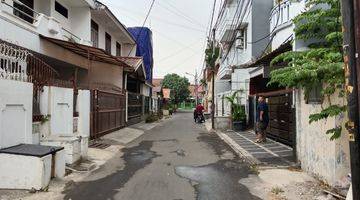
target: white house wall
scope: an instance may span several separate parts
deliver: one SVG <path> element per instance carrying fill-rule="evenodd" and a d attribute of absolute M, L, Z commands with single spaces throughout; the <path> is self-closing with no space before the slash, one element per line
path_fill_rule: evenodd
<path fill-rule="evenodd" d="M 69 12 L 69 17 L 71 24 L 71 32 L 72 32 L 79 37 L 85 40 L 90 41 L 91 41 L 91 12 L 89 8 L 85 7 L 74 7 L 75 8 L 72 8 L 70 14 Z"/>
<path fill-rule="evenodd" d="M 88 90 L 79 90 L 77 103 L 79 115 L 79 122 L 78 131 L 79 135 L 87 137 L 91 136 L 90 135 L 90 91 Z"/>
<path fill-rule="evenodd" d="M 4 148 L 20 144 L 21 143 L 32 143 L 32 109 L 33 89 L 33 85 L 30 83 L 8 80 L 2 80 L 1 78 L 0 83 L 0 148 Z"/>
<path fill-rule="evenodd" d="M 338 117 L 334 117 L 309 124 L 309 115 L 320 112 L 321 110 L 321 105 L 317 104 L 306 104 L 304 98 L 303 91 L 300 90 L 297 94 L 296 101 L 296 127 L 297 131 L 296 142 L 296 148 L 297 156 L 303 170 L 327 182 L 328 184 L 333 185 L 339 180 L 347 175 L 350 171 L 350 163 L 349 165 L 350 158 L 348 138 L 347 132 L 343 130 L 341 138 L 330 142 L 329 135 L 326 135 L 326 131 L 339 125 L 343 125 L 347 120 L 346 113 L 345 113 Z M 333 103 L 345 103 L 347 99 L 340 99 L 335 96 L 331 98 Z M 323 106 L 329 105 L 326 101 Z"/>
<path fill-rule="evenodd" d="M 274 50 L 284 43 L 284 41 L 293 35 L 294 38 L 294 30 L 293 32 L 294 26 L 291 19 L 293 19 L 302 12 L 305 11 L 305 2 L 306 1 L 302 0 L 298 2 L 296 1 L 286 0 L 280 5 L 280 9 L 276 2 L 274 2 L 274 6 L 272 10 L 272 12 L 269 19 L 270 21 L 270 30 L 273 34 L 272 35 L 272 50 Z M 281 18 L 281 14 L 278 13 L 282 13 L 283 17 L 284 18 Z"/>
<path fill-rule="evenodd" d="M 98 47 L 102 49 L 105 49 L 105 33 L 106 33 L 110 34 L 111 38 L 111 53 L 112 55 L 116 55 L 116 43 L 117 41 L 120 45 L 121 43 L 121 52 L 122 56 L 135 56 L 136 48 L 136 47 L 137 46 L 124 43 L 122 43 L 122 40 L 118 37 L 116 37 L 117 33 L 115 33 L 106 29 L 102 24 L 104 22 L 93 20 L 98 24 L 99 28 L 99 33 L 98 31 L 99 39 L 99 45 Z M 132 51 L 132 53 L 129 54 L 130 51 Z M 119 31 L 121 31 L 120 28 Z"/>

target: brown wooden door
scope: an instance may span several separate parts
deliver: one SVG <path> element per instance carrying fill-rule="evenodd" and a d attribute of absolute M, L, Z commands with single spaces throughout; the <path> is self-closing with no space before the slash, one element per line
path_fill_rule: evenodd
<path fill-rule="evenodd" d="M 125 94 L 121 93 L 117 93 L 98 90 L 92 90 L 91 94 L 92 98 L 91 103 L 91 139 L 94 139 L 119 129 L 125 127 L 126 99 Z"/>

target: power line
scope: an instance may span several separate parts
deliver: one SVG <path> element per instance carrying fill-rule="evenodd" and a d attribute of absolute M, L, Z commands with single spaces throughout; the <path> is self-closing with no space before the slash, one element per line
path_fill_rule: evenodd
<path fill-rule="evenodd" d="M 263 40 L 271 36 L 274 32 L 277 27 L 277 26 L 279 22 L 281 9 L 280 5 L 282 4 L 279 4 L 279 9 L 278 13 L 279 12 L 276 23 L 273 29 L 270 33 L 263 37 L 253 42 L 248 42 L 248 44 L 254 44 Z"/>
<path fill-rule="evenodd" d="M 158 2 L 157 2 L 159 6 L 160 6 L 172 13 L 183 18 L 189 22 L 193 24 L 197 24 L 195 25 L 204 27 L 202 23 L 199 22 L 193 18 L 192 18 L 188 16 L 180 10 L 176 8 L 176 7 L 172 5 L 166 0 L 167 1 L 163 1 L 169 6 L 173 8 L 173 10 L 171 10 L 168 8 L 164 6 Z M 176 11 L 178 12 L 174 12 L 174 10 Z"/>
<path fill-rule="evenodd" d="M 158 63 L 168 59 L 169 58 L 170 58 L 185 50 L 189 50 L 190 48 L 191 47 L 198 43 L 199 40 L 195 41 L 197 42 L 192 43 L 192 44 L 185 47 L 169 55 L 162 58 L 157 61 Z"/>
<path fill-rule="evenodd" d="M 279 4 L 278 16 L 276 24 L 270 34 L 270 36 L 273 34 L 277 27 L 280 17 L 281 8 L 281 4 Z M 266 51 L 272 42 L 274 37 L 275 36 L 271 37 L 268 43 L 262 52 L 261 56 L 259 58 L 263 57 Z M 291 36 L 292 38 L 292 35 L 287 39 L 285 40 L 288 40 Z"/>
<path fill-rule="evenodd" d="M 152 0 L 152 2 L 149 9 L 143 22 L 142 27 L 140 31 L 137 35 L 136 39 L 135 40 L 137 43 L 137 39 L 138 41 L 140 35 L 141 35 L 143 29 L 150 14 L 155 2 L 155 0 Z M 129 57 L 131 53 L 134 48 L 134 46 L 133 46 L 130 51 L 128 55 Z"/>
<path fill-rule="evenodd" d="M 228 48 L 228 52 L 227 50 L 225 57 L 227 57 L 230 52 L 231 49 L 236 40 L 236 31 L 237 27 L 241 25 L 244 19 L 244 17 L 242 10 L 241 10 L 239 15 L 239 19 L 238 17 L 236 24 L 235 22 L 236 27 L 235 32 L 232 36 L 232 38 L 230 44 Z M 252 6 L 252 0 L 248 0 L 247 3 L 248 4 L 244 7 L 245 8 L 244 11 L 245 13 L 247 9 Z M 244 3 L 244 1 L 241 2 Z M 241 8 L 243 7 L 242 5 Z M 243 17 L 241 17 L 242 15 Z M 239 22 L 240 20 L 240 24 Z M 241 18 L 241 21 L 240 19 Z"/>
<path fill-rule="evenodd" d="M 152 29 L 153 31 L 159 34 L 164 37 L 164 38 L 179 44 L 184 47 L 186 47 L 186 45 L 179 41 L 172 38 L 167 35 L 160 32 L 155 29 Z M 191 48 L 190 50 L 192 50 Z M 194 50 L 193 52 L 195 52 Z"/>
<path fill-rule="evenodd" d="M 196 31 L 201 32 L 207 31 L 198 27 L 200 25 L 196 24 L 197 27 L 194 27 L 184 25 L 172 22 L 172 21 L 165 20 L 161 17 L 156 16 L 152 16 L 153 19 L 156 19 L 157 22 L 159 22 L 170 25 L 176 26 L 182 28 Z M 114 7 L 120 8 L 122 11 L 127 12 L 129 13 L 139 15 L 137 16 L 143 15 L 143 13 L 135 11 L 130 10 L 121 6 L 109 3 L 109 5 L 113 6 Z M 129 16 L 128 14 L 127 17 Z"/>
<path fill-rule="evenodd" d="M 210 32 L 211 34 L 213 23 L 214 17 L 216 5 L 216 0 L 214 0 L 214 1 L 211 17 L 210 28 Z M 209 37 L 210 39 L 210 34 Z M 214 39 L 215 41 L 215 38 Z"/>

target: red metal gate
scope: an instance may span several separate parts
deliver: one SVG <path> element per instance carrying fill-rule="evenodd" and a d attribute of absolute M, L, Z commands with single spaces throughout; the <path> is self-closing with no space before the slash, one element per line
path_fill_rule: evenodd
<path fill-rule="evenodd" d="M 125 127 L 126 109 L 126 97 L 124 93 L 111 92 L 99 90 L 91 90 L 91 135 L 90 133 L 91 139 L 98 138 L 106 134 L 119 129 Z"/>

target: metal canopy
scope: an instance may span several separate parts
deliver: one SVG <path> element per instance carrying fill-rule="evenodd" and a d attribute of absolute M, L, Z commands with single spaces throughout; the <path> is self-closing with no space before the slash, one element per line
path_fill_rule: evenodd
<path fill-rule="evenodd" d="M 96 61 L 103 62 L 120 66 L 125 68 L 125 70 L 129 70 L 132 71 L 132 67 L 130 66 L 126 63 L 122 61 L 117 57 L 108 54 L 105 50 L 98 48 L 93 47 L 75 43 L 67 41 L 61 40 L 40 35 L 40 38 L 42 38 L 58 45 L 75 53 L 89 59 L 90 60 Z"/>

